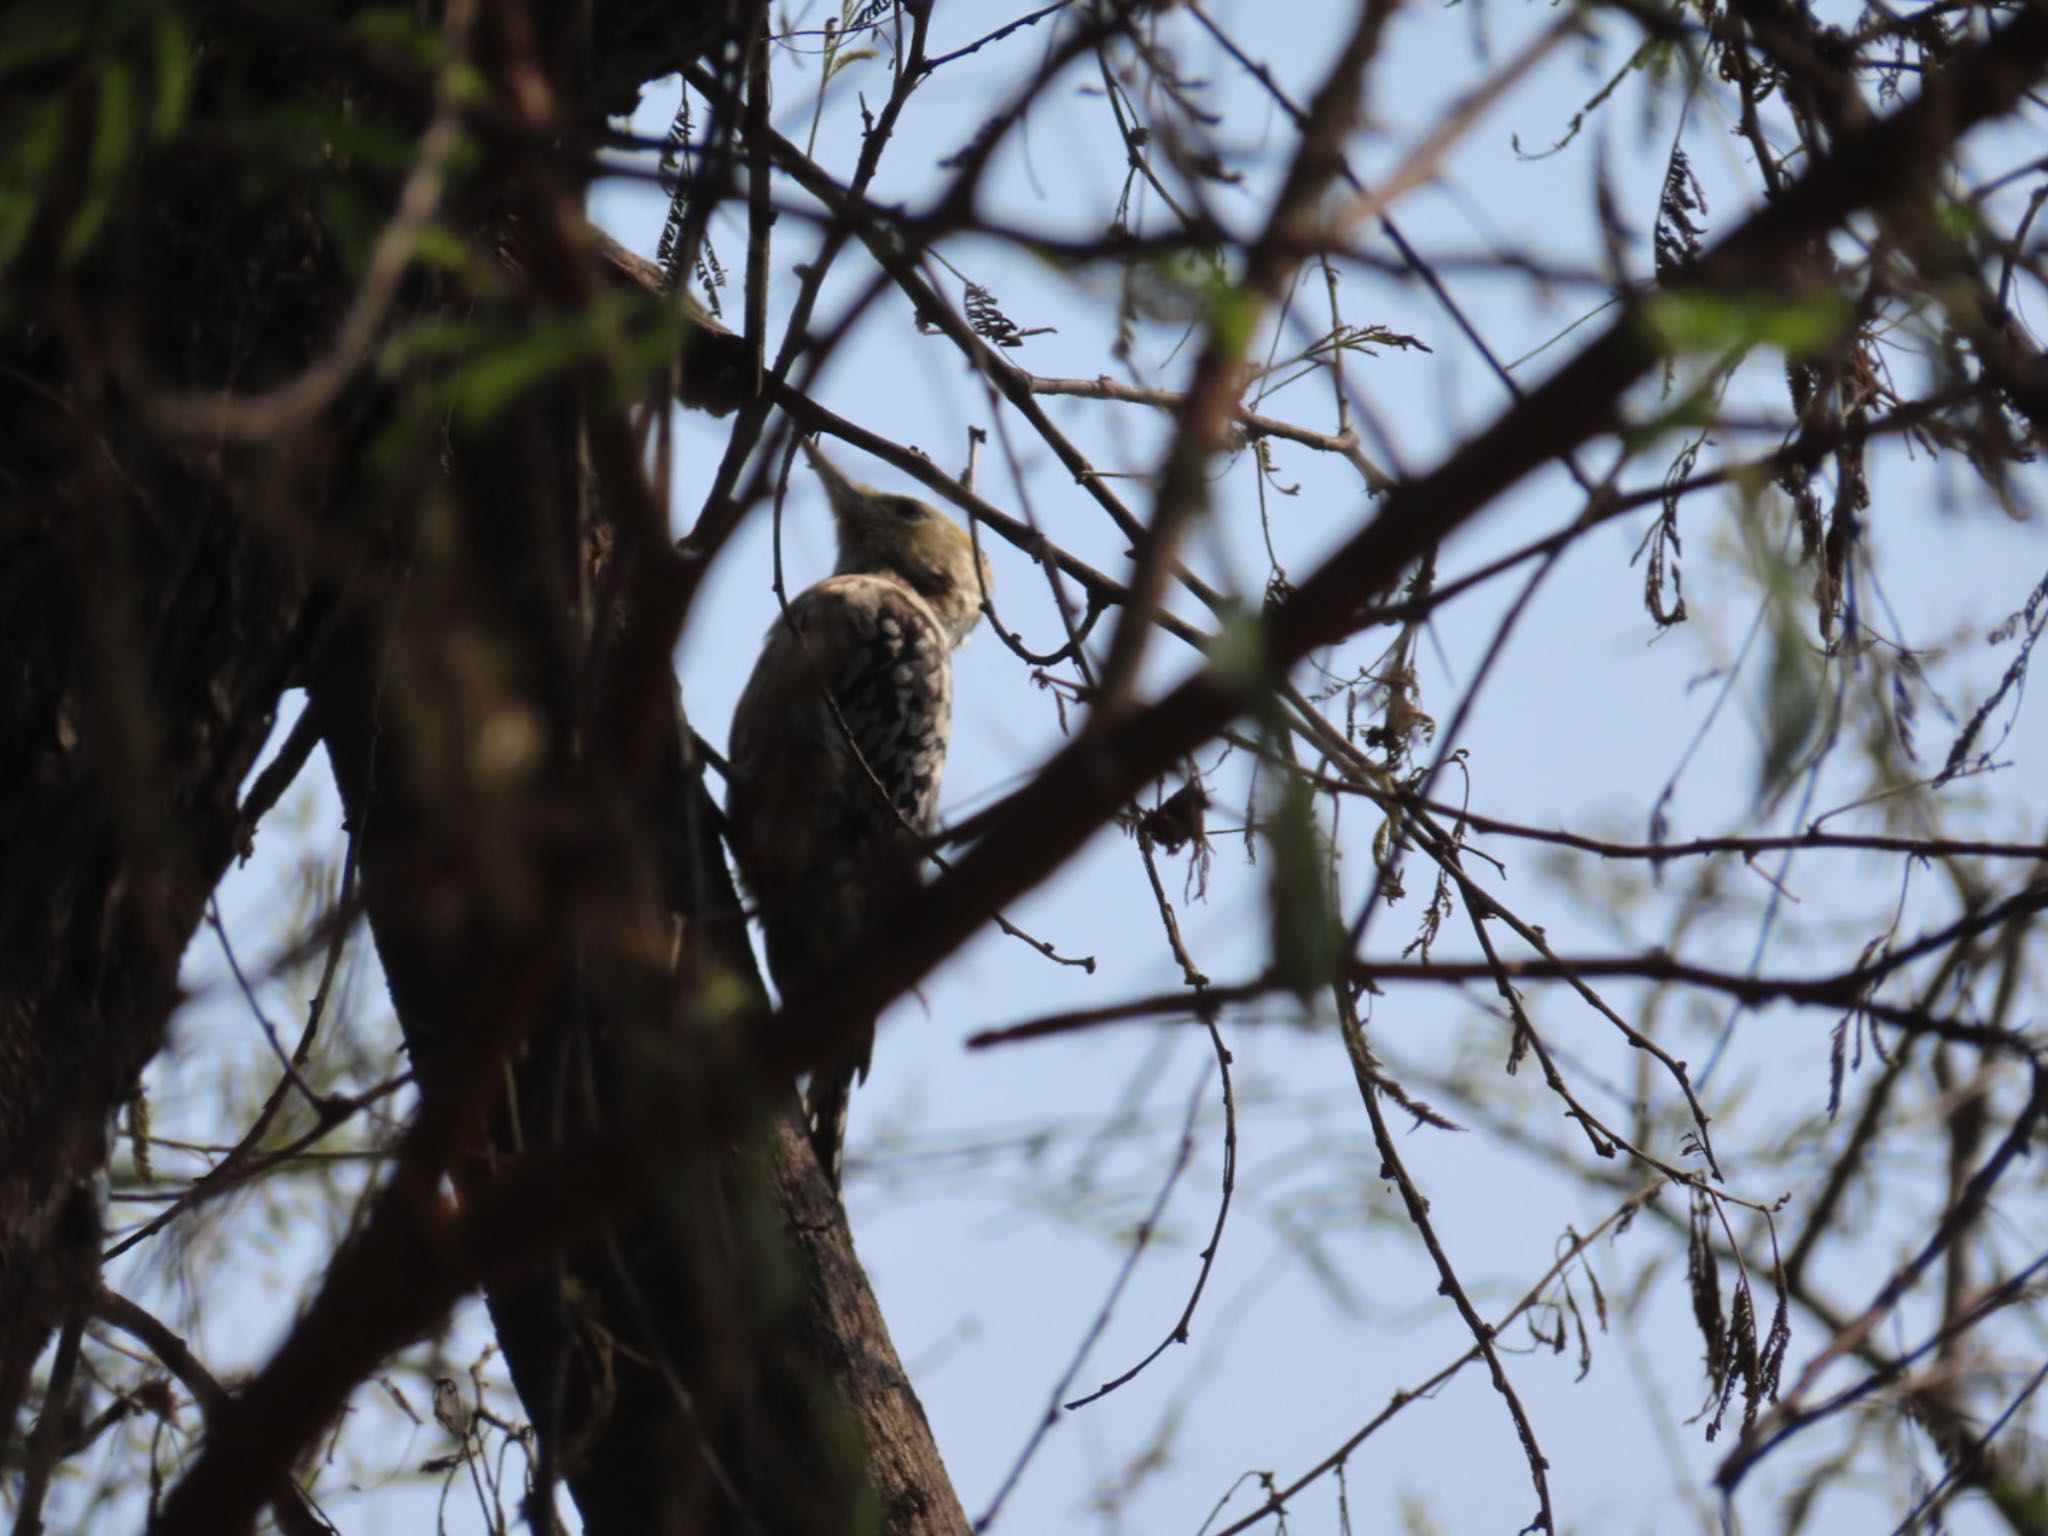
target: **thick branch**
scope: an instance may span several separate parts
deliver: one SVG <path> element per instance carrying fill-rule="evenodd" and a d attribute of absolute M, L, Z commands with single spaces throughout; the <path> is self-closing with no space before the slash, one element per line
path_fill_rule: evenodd
<path fill-rule="evenodd" d="M 1134 793 L 1245 711 L 1299 659 L 1350 634 L 1361 603 L 1392 586 L 1406 565 L 1466 523 L 1533 470 L 1611 423 L 1625 393 L 1662 355 L 1638 315 L 1630 313 L 1432 473 L 1390 491 L 1380 515 L 1282 603 L 1236 655 L 1212 665 L 1147 709 L 1126 715 L 1075 741 L 985 818 L 983 839 L 946 875 L 882 920 L 903 942 L 869 950 L 857 964 L 789 1000 L 784 1016 L 811 1022 L 871 1017 L 978 929 L 987 914 L 1047 878 Z M 1925 175 L 1971 127 L 2009 112 L 2048 66 L 2048 13 L 2035 8 L 1956 60 L 1913 104 L 1851 137 L 1707 254 L 1695 269 L 1698 287 L 1736 294 L 1774 289 L 1788 260 L 1848 215 Z M 771 1040 L 793 1042 L 794 1028 L 770 1030 Z"/>

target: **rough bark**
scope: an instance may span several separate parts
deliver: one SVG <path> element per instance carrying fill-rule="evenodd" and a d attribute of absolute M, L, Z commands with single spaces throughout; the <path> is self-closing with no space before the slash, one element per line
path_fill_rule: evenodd
<path fill-rule="evenodd" d="M 594 710 L 582 643 L 609 592 L 583 562 L 617 492 L 592 463 L 582 392 L 571 378 L 450 443 L 393 432 L 433 376 L 356 382 L 276 442 L 246 447 L 162 432 L 154 400 L 286 385 L 327 356 L 353 282 L 323 219 L 346 164 L 292 192 L 252 183 L 230 147 L 148 167 L 116 207 L 117 232 L 79 262 L 63 249 L 72 207 L 57 206 L 8 270 L 0 302 L 0 893 L 0 1440 L 15 1424 L 32 1366 L 53 1328 L 96 1294 L 107 1133 L 177 1007 L 177 966 L 215 884 L 247 834 L 236 799 L 288 686 L 309 680 L 362 850 L 364 896 L 428 1096 L 477 1097 L 490 1122 L 452 1161 L 465 1195 L 489 1190 L 514 1156 L 595 1126 L 681 1124 L 641 1149 L 675 1162 L 631 1171 L 626 1215 L 541 1270 L 492 1275 L 488 1296 L 550 1468 L 570 1483 L 592 1531 L 849 1530 L 874 1496 L 892 1532 L 965 1532 L 966 1525 L 853 1256 L 843 1219 L 779 1099 L 743 1091 L 745 1052 L 719 1032 L 757 990 L 703 785 L 685 769 L 672 679 L 615 768 L 594 772 L 580 749 Z M 428 109 L 402 59 L 356 48 L 332 11 L 237 6 L 198 13 L 218 34 L 195 86 L 196 110 L 224 123 L 278 102 L 373 97 L 395 122 L 417 124 Z M 660 6 L 616 0 L 587 13 L 535 8 L 534 57 L 584 61 L 583 101 L 617 111 L 641 82 L 697 55 L 753 2 Z M 476 217 L 523 195 L 516 154 L 463 192 Z M 483 1092 L 445 1064 L 487 1059 L 508 1050 L 512 1093 Z M 434 292 L 413 286 L 400 307 L 421 313 Z"/>
<path fill-rule="evenodd" d="M 16 262 L 0 314 L 0 843 L 7 873 L 0 885 L 0 1440 L 7 1438 L 31 1364 L 56 1323 L 90 1296 L 96 1280 L 101 1175 L 111 1117 L 130 1096 L 176 1005 L 178 961 L 240 837 L 236 797 L 308 636 L 308 585 L 291 544 L 331 477 L 324 452 L 286 462 L 163 442 L 114 369 L 210 387 L 232 378 L 257 385 L 299 369 L 332 321 L 335 270 L 309 191 L 256 208 L 212 195 L 222 168 L 200 156 L 120 212 L 117 250 L 67 266 L 54 213 Z M 248 265 L 221 263 L 221 249 L 251 252 Z M 273 59 L 273 80 L 292 75 L 295 58 Z"/>
<path fill-rule="evenodd" d="M 313 698 L 360 850 L 365 902 L 402 1024 L 430 1094 L 442 1041 L 476 1027 L 494 976 L 522 974 L 522 993 L 551 1000 L 509 1031 L 525 1038 L 510 1074 L 516 1106 L 497 1104 L 486 1150 L 460 1160 L 457 1185 L 474 1201 L 522 1156 L 621 1124 L 682 1123 L 680 1136 L 645 1138 L 643 1153 L 668 1159 L 652 1188 L 601 1240 L 577 1244 L 544 1269 L 496 1277 L 485 1286 L 501 1345 L 551 1458 L 592 1531 L 838 1531 L 863 1528 L 871 1501 L 881 1529 L 904 1536 L 966 1532 L 966 1522 L 852 1248 L 843 1213 L 798 1130 L 789 1096 L 735 1110 L 756 1079 L 725 1023 L 760 1012 L 760 986 L 716 833 L 717 811 L 680 749 L 686 737 L 672 683 L 639 705 L 656 715 L 654 759 L 614 806 L 620 820 L 607 827 L 601 772 L 548 792 L 545 811 L 587 857 L 569 879 L 529 865 L 540 845 L 495 823 L 475 785 L 458 789 L 432 714 L 393 700 L 392 678 L 417 676 L 455 646 L 444 630 L 456 607 L 415 564 L 394 613 L 344 625 L 313 678 Z M 507 655 L 517 633 L 563 633 L 566 614 L 546 626 L 508 609 L 505 632 L 480 648 Z M 493 540 L 509 503 L 494 493 L 471 532 Z M 492 883 L 535 891 L 536 902 L 508 910 L 492 900 Z M 458 458 L 501 464 L 497 436 L 455 449 Z M 559 539 L 519 540 L 525 551 L 563 548 Z M 514 585 L 561 592 L 573 584 L 529 579 Z M 533 442 L 532 418 L 505 429 Z M 529 456 L 514 479 L 536 479 Z"/>

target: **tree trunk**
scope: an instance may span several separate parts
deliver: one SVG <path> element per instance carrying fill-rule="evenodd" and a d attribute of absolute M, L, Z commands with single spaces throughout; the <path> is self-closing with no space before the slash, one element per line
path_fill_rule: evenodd
<path fill-rule="evenodd" d="M 57 199 L 12 267 L 0 328 L 0 936 L 0 1436 L 13 1429 L 39 1349 L 96 1292 L 108 1126 L 165 1036 L 181 954 L 247 828 L 237 798 L 289 685 L 306 682 L 359 846 L 362 893 L 428 1104 L 455 1105 L 448 1169 L 466 1205 L 527 1163 L 627 1127 L 623 1194 L 595 1197 L 613 1219 L 532 1266 L 486 1275 L 491 1313 L 541 1446 L 541 1485 L 569 1482 L 592 1532 L 851 1531 L 871 1500 L 891 1533 L 965 1533 L 966 1523 L 853 1255 L 842 1213 L 793 1123 L 788 1084 L 762 1084 L 736 1023 L 759 1012 L 760 990 L 704 786 L 691 767 L 660 614 L 640 615 L 635 585 L 666 553 L 623 419 L 574 370 L 466 423 L 441 401 L 447 377 L 420 363 L 383 382 L 334 350 L 361 275 L 325 222 L 337 192 L 378 186 L 332 151 L 295 193 L 257 187 L 231 147 L 217 164 L 190 152 L 128 185 L 105 237 L 80 261 L 65 246 L 77 209 Z M 192 109 L 234 127 L 309 98 L 418 129 L 429 113 L 422 82 L 321 15 L 236 9 L 202 52 Z M 596 5 L 585 57 L 569 24 L 503 7 L 476 30 L 481 62 L 495 80 L 583 57 L 582 98 L 612 110 L 759 8 L 615 3 Z M 479 222 L 563 219 L 559 142 L 485 115 L 486 162 L 460 193 Z M 489 310 L 463 299 L 471 323 L 543 324 L 576 315 L 579 228 L 536 230 L 536 277 Z M 276 432 L 163 430 L 172 406 L 229 391 L 284 414 Z M 337 361 L 346 380 L 309 412 L 287 411 L 290 390 Z M 392 316 L 432 314 L 438 287 L 416 278 L 391 296 Z"/>

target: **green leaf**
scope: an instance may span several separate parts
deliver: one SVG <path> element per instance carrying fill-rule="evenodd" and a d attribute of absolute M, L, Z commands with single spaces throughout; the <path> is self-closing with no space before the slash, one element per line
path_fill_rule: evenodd
<path fill-rule="evenodd" d="M 474 65 L 464 62 L 451 65 L 445 75 L 445 87 L 452 100 L 467 105 L 484 105 L 489 102 L 491 93 L 488 77 Z"/>
<path fill-rule="evenodd" d="M 363 9 L 348 20 L 348 31 L 359 38 L 404 55 L 416 63 L 431 66 L 438 62 L 442 52 L 442 40 L 438 29 L 423 26 L 409 8 L 400 6 L 380 6 Z"/>
<path fill-rule="evenodd" d="M 447 382 L 451 402 L 458 413 L 477 423 L 487 423 L 535 385 L 567 369 L 583 350 L 581 327 L 572 322 L 540 325 L 527 335 L 482 354 L 457 369 Z"/>
<path fill-rule="evenodd" d="M 63 126 L 63 101 L 52 99 L 14 113 L 8 125 L 13 140 L 0 150 L 0 270 L 10 264 L 19 254 L 33 230 L 57 162 Z"/>
<path fill-rule="evenodd" d="M 117 56 L 103 60 L 96 83 L 94 136 L 89 158 L 87 187 L 62 242 L 59 259 L 66 264 L 75 263 L 89 250 L 112 211 L 134 157 L 140 117 L 132 67 Z"/>
<path fill-rule="evenodd" d="M 431 225 L 419 230 L 413 244 L 414 259 L 423 265 L 436 267 L 455 273 L 469 272 L 477 268 L 478 256 L 470 242 L 443 226 Z"/>
<path fill-rule="evenodd" d="M 396 329 L 381 345 L 376 360 L 377 371 L 384 378 L 395 379 L 412 369 L 438 360 L 462 358 L 476 347 L 476 326 L 465 319 L 451 316 L 429 316 Z"/>
<path fill-rule="evenodd" d="M 193 79 L 193 41 L 184 17 L 178 9 L 166 6 L 155 14 L 155 75 L 149 137 L 159 141 L 172 137 L 182 125 L 189 109 Z"/>
<path fill-rule="evenodd" d="M 20 6 L 0 19 L 0 78 L 41 68 L 78 55 L 93 35 L 84 7 Z"/>
<path fill-rule="evenodd" d="M 841 51 L 836 51 L 827 65 L 824 78 L 828 81 L 850 65 L 854 63 L 879 57 L 877 50 L 869 47 L 864 47 Z"/>
<path fill-rule="evenodd" d="M 1764 739 L 1758 770 L 1758 802 L 1778 794 L 1800 762 L 1821 721 L 1823 706 L 1821 667 L 1791 601 L 1774 602 L 1764 704 Z"/>
<path fill-rule="evenodd" d="M 1242 289 L 1218 280 L 1211 283 L 1208 304 L 1209 324 L 1213 343 L 1218 350 L 1232 357 L 1244 357 L 1252 342 L 1262 310 Z"/>
<path fill-rule="evenodd" d="M 534 386 L 580 365 L 595 364 L 600 384 L 616 389 L 621 399 L 633 399 L 669 365 L 687 320 L 661 296 L 623 293 L 601 298 L 584 310 L 537 318 L 529 315 L 422 319 L 400 329 L 379 348 L 376 367 L 383 377 L 396 378 L 415 371 L 434 376 L 436 400 L 474 422 L 487 422 Z M 445 246 L 419 253 L 428 258 L 447 253 Z"/>
<path fill-rule="evenodd" d="M 358 274 L 365 267 L 374 240 L 386 216 L 385 208 L 368 197 L 359 178 L 333 176 L 320 178 L 315 184 L 317 203 L 329 236 L 346 270 Z"/>
<path fill-rule="evenodd" d="M 1268 685 L 1266 633 L 1262 618 L 1233 607 L 1224 614 L 1218 632 L 1208 647 L 1209 664 L 1216 681 L 1228 692 L 1251 697 L 1262 692 Z"/>
<path fill-rule="evenodd" d="M 132 65 L 119 58 L 108 58 L 101 68 L 96 96 L 95 132 L 90 166 L 96 179 L 117 179 L 131 163 L 138 136 L 139 107 Z"/>
<path fill-rule="evenodd" d="M 1972 242 L 1982 239 L 1987 232 L 1987 225 L 1981 210 L 1968 201 L 1950 196 L 1940 196 L 1935 201 L 1935 210 L 1946 234 L 1952 238 Z"/>
<path fill-rule="evenodd" d="M 1854 323 L 1854 308 L 1846 296 L 1832 289 L 1791 298 L 1769 293 L 1726 294 L 1695 290 L 1674 290 L 1652 295 L 1643 316 L 1662 349 L 1679 354 L 1702 353 L 1715 355 L 1744 352 L 1762 343 L 1796 356 L 1818 352 L 1838 341 Z"/>
<path fill-rule="evenodd" d="M 1285 779 L 1279 803 L 1268 819 L 1266 833 L 1270 849 L 1268 888 L 1272 972 L 1279 981 L 1304 999 L 1335 978 L 1344 935 L 1334 906 L 1332 878 L 1321 828 L 1316 818 L 1314 797 L 1306 784 L 1290 775 Z"/>
<path fill-rule="evenodd" d="M 1226 309 L 1227 297 L 1235 292 L 1228 283 L 1226 270 L 1213 247 L 1188 246 L 1155 253 L 1131 265 L 1126 275 L 1128 301 L 1147 318 L 1175 326 L 1204 321 L 1212 328 L 1229 326 L 1234 315 Z"/>

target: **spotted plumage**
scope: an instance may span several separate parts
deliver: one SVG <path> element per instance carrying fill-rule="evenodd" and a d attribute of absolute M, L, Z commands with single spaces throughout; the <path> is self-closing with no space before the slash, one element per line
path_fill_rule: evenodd
<path fill-rule="evenodd" d="M 838 570 L 795 598 L 772 626 L 733 719 L 728 811 L 735 854 L 764 926 L 770 970 L 784 995 L 843 956 L 864 933 L 865 919 L 920 876 L 922 841 L 933 827 L 948 741 L 952 700 L 951 653 L 977 623 L 989 576 L 961 527 L 919 500 L 854 484 L 812 448 L 811 459 L 828 491 L 838 529 Z M 869 1067 L 872 1020 L 846 1035 L 842 1052 L 814 1066 L 808 1096 L 813 1142 L 836 1184 L 850 1087 Z"/>

